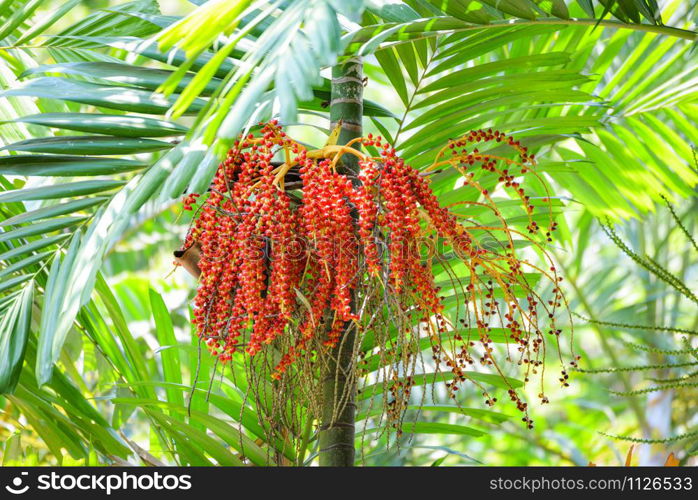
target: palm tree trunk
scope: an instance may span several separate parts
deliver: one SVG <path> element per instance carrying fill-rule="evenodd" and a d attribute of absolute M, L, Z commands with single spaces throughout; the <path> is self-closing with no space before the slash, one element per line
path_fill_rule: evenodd
<path fill-rule="evenodd" d="M 323 404 L 319 437 L 319 458 L 321 466 L 353 466 L 355 455 L 354 439 L 355 431 L 355 389 L 352 374 L 354 367 L 353 355 L 355 339 L 355 329 L 347 324 L 343 338 L 330 354 L 323 376 Z M 342 145 L 362 135 L 363 97 L 363 74 L 361 58 L 350 58 L 332 68 L 332 78 L 330 112 L 331 130 L 341 121 L 341 130 L 337 144 Z M 342 168 L 358 172 L 359 168 L 357 159 L 351 155 L 344 155 L 342 159 Z"/>

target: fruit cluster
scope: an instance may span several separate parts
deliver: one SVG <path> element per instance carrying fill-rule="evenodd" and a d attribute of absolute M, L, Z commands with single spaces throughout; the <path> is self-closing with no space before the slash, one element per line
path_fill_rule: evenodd
<path fill-rule="evenodd" d="M 534 156 L 517 141 L 498 131 L 477 130 L 447 144 L 427 170 L 420 172 L 408 166 L 382 138 L 369 135 L 345 146 L 330 146 L 311 151 L 289 138 L 274 121 L 262 126 L 260 133 L 239 139 L 219 167 L 207 197 L 203 197 L 182 249 L 197 245 L 200 250 L 200 283 L 194 305 L 194 324 L 213 354 L 226 363 L 239 350 L 253 356 L 269 346 L 284 350 L 276 361 L 272 376 L 280 380 L 297 360 L 336 346 L 350 323 L 361 334 L 376 328 L 375 317 L 385 317 L 385 308 L 396 312 L 388 328 L 397 328 L 399 336 L 429 338 L 437 370 L 444 363 L 450 372 L 448 389 L 453 398 L 461 381 L 477 382 L 465 368 L 476 363 L 493 366 L 504 378 L 493 347 L 495 333 L 519 352 L 518 357 L 507 353 L 506 358 L 524 366 L 526 378 L 541 367 L 545 342 L 539 315 L 544 317 L 555 340 L 561 331 L 555 325 L 556 309 L 565 305 L 554 266 L 548 271 L 517 256 L 516 240 L 526 239 L 548 259 L 542 246 L 509 225 L 489 190 L 479 183 L 482 173 L 496 177 L 494 184 L 510 191 L 520 199 L 528 217 L 528 233 L 543 232 L 548 240 L 555 227 L 551 214 L 542 231 L 533 216 L 536 207 L 519 181 L 525 175 L 533 175 Z M 443 208 L 430 187 L 430 175 L 452 168 L 461 173 L 464 184 L 477 191 L 479 201 L 465 201 Z M 397 416 L 401 410 L 398 396 L 409 397 L 412 377 L 399 380 L 395 372 L 391 375 L 392 411 Z M 455 209 L 466 205 L 488 209 L 498 224 L 479 225 Z M 553 283 L 552 298 L 544 300 L 534 290 L 525 268 Z M 482 142 L 515 150 L 516 160 L 469 148 Z M 456 296 L 442 297 L 434 276 L 434 263 L 441 266 L 440 274 L 453 283 Z M 452 272 L 453 260 L 438 254 L 424 254 L 437 241 L 445 242 L 462 268 Z M 357 171 L 341 168 L 344 155 L 359 157 Z M 393 344 L 390 350 L 403 356 L 416 356 L 415 349 Z M 508 394 L 524 414 L 526 406 L 512 386 Z M 188 211 L 198 201 L 196 195 L 188 195 L 183 203 Z M 488 247 L 478 240 L 483 233 L 498 243 Z M 370 157 L 351 146 L 362 146 L 376 155 Z M 482 388 L 487 405 L 497 401 Z M 548 195 L 541 199 L 550 208 Z M 548 401 L 541 389 L 541 401 Z"/>

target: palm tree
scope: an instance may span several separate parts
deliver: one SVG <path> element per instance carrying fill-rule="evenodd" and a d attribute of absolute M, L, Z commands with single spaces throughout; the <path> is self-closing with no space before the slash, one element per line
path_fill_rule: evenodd
<path fill-rule="evenodd" d="M 403 2 L 300 0 L 270 2 L 221 0 L 197 1 L 191 13 L 182 17 L 161 15 L 155 0 L 139 0 L 92 12 L 67 26 L 81 2 L 70 0 L 39 18 L 36 13 L 53 6 L 46 0 L 11 0 L 0 3 L 0 105 L 2 136 L 1 176 L 0 291 L 0 384 L 13 420 L 22 416 L 59 460 L 65 448 L 74 459 L 124 460 L 133 455 L 148 463 L 157 459 L 118 432 L 133 410 L 139 407 L 151 425 L 151 442 L 166 460 L 187 464 L 304 463 L 312 461 L 311 444 L 317 442 L 311 419 L 284 435 L 256 420 L 262 403 L 240 398 L 251 381 L 229 374 L 217 395 L 195 382 L 211 380 L 216 367 L 195 351 L 162 350 L 156 363 L 143 342 L 128 330 L 121 306 L 100 272 L 111 250 L 145 219 L 166 209 L 185 192 L 206 192 L 221 159 L 239 135 L 273 116 L 288 125 L 330 129 L 341 122 L 340 145 L 368 131 L 383 135 L 414 168 L 424 169 L 446 141 L 475 129 L 489 126 L 518 136 L 542 161 L 539 166 L 561 195 L 552 202 L 559 213 L 571 198 L 594 215 L 621 219 L 648 213 L 661 198 L 691 197 L 698 177 L 692 168 L 690 143 L 698 141 L 692 119 L 696 112 L 695 3 L 678 1 L 504 0 L 408 0 Z M 354 464 L 353 425 L 357 417 L 349 405 L 343 415 L 320 428 L 320 464 Z M 119 388 L 108 400 L 111 423 L 86 395 L 100 386 L 88 386 L 70 349 L 78 348 L 107 363 L 110 386 Z M 160 345 L 176 345 L 172 321 L 158 293 L 149 296 Z M 465 195 L 453 175 L 435 175 L 431 187 L 445 205 Z M 441 427 L 425 420 L 415 423 L 414 432 L 447 432 L 477 437 L 482 431 L 464 426 Z M 201 361 L 190 397 L 182 378 L 183 365 Z M 465 409 L 475 418 L 503 420 L 502 414 Z M 341 388 L 326 387 L 328 400 Z"/>

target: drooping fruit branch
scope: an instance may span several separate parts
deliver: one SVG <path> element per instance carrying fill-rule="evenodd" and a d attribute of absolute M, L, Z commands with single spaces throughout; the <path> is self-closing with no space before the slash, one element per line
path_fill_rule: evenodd
<path fill-rule="evenodd" d="M 433 370 L 434 380 L 442 379 L 452 400 L 465 382 L 478 386 L 488 406 L 498 401 L 485 385 L 489 379 L 474 367 L 487 367 L 499 377 L 527 426 L 532 427 L 527 405 L 503 364 L 520 367 L 525 383 L 536 374 L 540 380 L 539 401 L 548 402 L 544 387 L 544 360 L 551 340 L 562 366 L 561 385 L 567 386 L 567 372 L 560 353 L 558 315 L 567 308 L 554 264 L 544 249 L 556 228 L 547 185 L 535 170 L 535 158 L 518 141 L 498 131 L 476 130 L 446 144 L 430 168 L 420 172 L 410 168 L 382 138 L 369 136 L 311 151 L 288 137 L 275 122 L 237 141 L 218 171 L 207 198 L 198 201 L 193 195 L 184 200 L 188 209 L 199 201 L 196 216 L 182 250 L 199 247 L 200 286 L 195 299 L 195 326 L 213 354 L 225 363 L 237 360 L 250 365 L 250 390 L 264 412 L 260 418 L 283 426 L 294 437 L 300 420 L 317 419 L 322 423 L 321 448 L 348 452 L 320 462 L 350 464 L 350 425 L 332 426 L 326 422 L 343 422 L 356 382 L 365 375 L 374 387 L 368 395 L 384 395 L 382 412 L 398 434 L 415 382 L 416 368 Z M 430 173 L 458 173 L 465 198 L 443 207 L 430 186 Z M 507 192 L 516 200 L 524 216 L 511 217 L 512 202 L 503 197 Z M 432 359 L 421 359 L 422 350 L 431 347 Z M 521 231 L 509 221 L 525 220 Z M 346 168 L 355 157 L 358 169 Z M 328 448 L 335 441 L 348 445 Z M 332 400 L 331 416 L 325 405 Z"/>

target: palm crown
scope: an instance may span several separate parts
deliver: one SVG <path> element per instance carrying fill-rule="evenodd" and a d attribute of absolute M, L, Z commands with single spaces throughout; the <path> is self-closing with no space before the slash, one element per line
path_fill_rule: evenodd
<path fill-rule="evenodd" d="M 222 159 L 240 135 L 257 130 L 258 122 L 277 118 L 320 148 L 326 139 L 306 130 L 328 130 L 332 85 L 327 69 L 351 56 L 364 58 L 363 131 L 383 136 L 412 168 L 426 170 L 444 144 L 473 130 L 490 127 L 516 136 L 539 158 L 538 167 L 560 195 L 549 199 L 555 214 L 574 199 L 596 216 L 627 219 L 651 211 L 658 200 L 691 195 L 698 179 L 688 143 L 698 141 L 692 118 L 696 113 L 694 4 L 677 1 L 656 1 L 412 0 L 403 2 L 306 0 L 268 2 L 219 0 L 193 1 L 194 7 L 184 18 L 162 15 L 155 0 L 140 0 L 93 12 L 66 28 L 61 23 L 81 2 L 71 0 L 38 18 L 36 13 L 52 3 L 45 0 L 16 0 L 0 3 L 0 107 L 2 140 L 0 209 L 4 218 L 0 235 L 0 311 L 0 386 L 58 457 L 63 447 L 76 459 L 96 450 L 101 456 L 124 459 L 134 452 L 152 460 L 115 430 L 135 406 L 144 410 L 162 449 L 175 450 L 180 463 L 265 464 L 279 459 L 302 464 L 307 458 L 307 421 L 294 430 L 293 446 L 253 415 L 265 401 L 248 402 L 235 395 L 252 381 L 231 377 L 223 394 L 206 395 L 206 387 L 196 386 L 187 405 L 180 366 L 197 361 L 196 354 L 163 350 L 161 367 L 142 359 L 142 346 L 127 328 L 122 310 L 100 272 L 108 254 L 134 226 L 187 193 L 206 193 Z M 77 330 L 106 361 L 121 390 L 111 402 L 118 408 L 111 423 L 81 394 L 77 367 L 66 353 Z M 442 205 L 479 198 L 452 171 L 433 174 L 430 186 Z M 174 329 L 161 298 L 152 291 L 150 298 L 160 344 L 175 344 Z M 469 427 L 416 421 L 413 432 L 449 432 L 477 436 L 482 431 Z M 497 421 L 507 418 L 498 412 L 464 408 L 473 417 Z M 239 426 L 209 414 L 209 404 Z M 210 360 L 202 360 L 202 372 L 215 370 Z M 526 228 L 527 220 L 512 220 L 513 227 Z M 484 373 L 482 383 L 502 384 Z M 188 440 L 198 442 L 207 452 L 193 449 Z M 371 339 L 361 347 L 370 354 Z M 164 387 L 166 401 L 157 400 Z"/>

